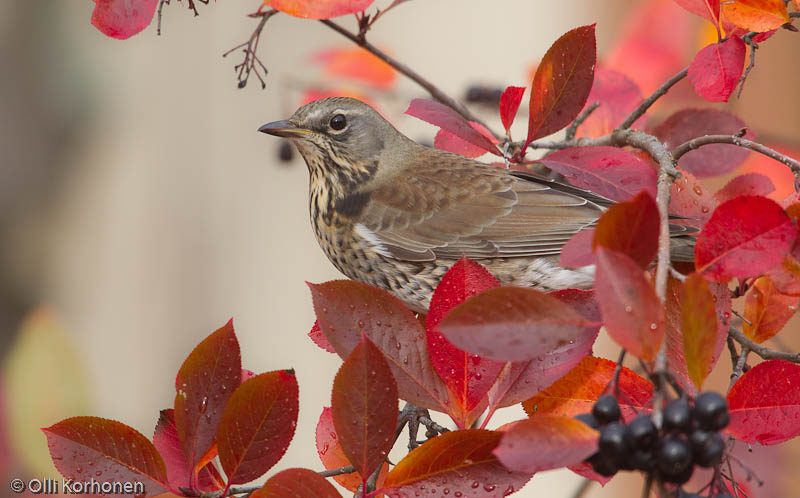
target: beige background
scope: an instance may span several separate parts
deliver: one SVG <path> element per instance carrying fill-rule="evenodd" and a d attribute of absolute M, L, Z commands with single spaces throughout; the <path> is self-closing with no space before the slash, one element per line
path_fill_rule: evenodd
<path fill-rule="evenodd" d="M 315 347 L 306 337 L 314 318 L 305 281 L 320 282 L 340 277 L 318 248 L 307 221 L 307 172 L 299 159 L 289 166 L 277 162 L 277 141 L 255 131 L 262 123 L 287 117 L 299 100 L 298 82 L 318 81 L 319 69 L 307 62 L 313 51 L 347 42 L 320 24 L 279 15 L 268 22 L 258 54 L 270 70 L 264 91 L 253 78 L 245 90 L 236 89 L 233 68 L 240 56 L 219 57 L 224 51 L 246 39 L 257 22 L 245 16 L 258 2 L 220 2 L 200 7 L 197 19 L 176 2 L 165 8 L 162 37 L 156 36 L 154 25 L 126 42 L 107 39 L 89 24 L 93 2 L 0 2 L 0 34 L 3 38 L 2 141 L 3 259 L 5 290 L 23 304 L 11 310 L 2 335 L 12 340 L 15 311 L 37 303 L 47 304 L 69 335 L 87 374 L 91 413 L 124 422 L 150 435 L 160 409 L 172 405 L 174 376 L 183 359 L 197 342 L 232 317 L 242 347 L 244 366 L 256 372 L 295 367 L 300 385 L 300 421 L 292 446 L 276 469 L 294 466 L 321 467 L 314 449 L 313 431 L 322 406 L 329 404 L 331 379 L 341 361 Z M 613 7 L 626 2 L 418 0 L 399 7 L 379 21 L 370 37 L 453 95 L 461 96 L 468 82 L 526 85 L 527 72 L 556 38 L 573 27 L 597 21 L 600 53 L 612 42 L 621 17 Z M 398 127 L 415 138 L 433 137 L 430 129 L 401 114 L 410 98 L 424 95 L 411 82 L 402 80 L 384 109 Z M 520 496 L 569 496 L 580 480 L 567 471 L 538 474 Z M 617 497 L 629 476 L 610 486 L 603 495 Z M 497 422 L 522 416 L 519 408 L 510 408 Z"/>

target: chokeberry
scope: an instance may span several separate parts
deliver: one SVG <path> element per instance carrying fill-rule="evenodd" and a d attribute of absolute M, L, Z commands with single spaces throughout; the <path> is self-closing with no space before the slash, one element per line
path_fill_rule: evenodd
<path fill-rule="evenodd" d="M 619 422 L 613 422 L 601 428 L 598 440 L 598 445 L 600 453 L 603 457 L 613 458 L 618 462 L 622 462 L 626 459 L 627 453 L 631 449 L 632 443 L 630 433 L 626 425 Z"/>
<path fill-rule="evenodd" d="M 628 429 L 631 435 L 633 442 L 635 448 L 643 450 L 652 448 L 655 444 L 658 438 L 657 430 L 650 416 L 642 414 L 633 419 L 628 425 Z"/>
<path fill-rule="evenodd" d="M 656 457 L 652 449 L 648 450 L 634 449 L 629 455 L 627 461 L 629 465 L 633 470 L 648 471 L 654 470 L 656 467 Z"/>
<path fill-rule="evenodd" d="M 690 431 L 692 418 L 690 405 L 686 399 L 681 398 L 673 400 L 666 404 L 663 411 L 663 426 L 664 430 L 669 431 L 682 432 L 687 433 Z"/>
<path fill-rule="evenodd" d="M 658 468 L 664 476 L 678 477 L 688 468 L 693 466 L 691 447 L 687 441 L 675 436 L 667 436 L 661 440 L 657 452 L 657 460 Z M 669 481 L 673 483 L 678 481 Z"/>
<path fill-rule="evenodd" d="M 618 402 L 616 398 L 613 394 L 607 394 L 598 398 L 598 399 L 593 406 L 592 413 L 597 420 L 602 424 L 605 424 L 618 421 L 621 416 L 621 414 Z"/>
<path fill-rule="evenodd" d="M 278 153 L 280 161 L 285 162 L 290 162 L 294 157 L 294 148 L 289 140 L 281 140 Z"/>
<path fill-rule="evenodd" d="M 706 430 L 717 431 L 723 429 L 728 425 L 730 418 L 726 400 L 719 393 L 708 391 L 698 395 L 695 401 L 693 412 L 694 417 L 700 427 Z"/>
<path fill-rule="evenodd" d="M 724 440 L 718 432 L 710 431 L 695 430 L 689 437 L 693 452 L 695 463 L 703 467 L 712 467 L 720 462 L 725 448 Z"/>
<path fill-rule="evenodd" d="M 694 470 L 694 466 L 690 465 L 684 470 L 680 472 L 673 474 L 666 473 L 662 471 L 660 474 L 663 480 L 663 481 L 676 484 L 683 484 L 689 481 L 692 475 Z"/>
<path fill-rule="evenodd" d="M 610 477 L 616 474 L 619 469 L 616 460 L 612 458 L 605 457 L 598 452 L 591 456 L 588 460 L 595 472 L 603 476 Z"/>
<path fill-rule="evenodd" d="M 599 422 L 591 413 L 584 413 L 575 416 L 574 419 L 578 420 L 582 422 L 592 428 L 597 429 L 601 426 Z"/>

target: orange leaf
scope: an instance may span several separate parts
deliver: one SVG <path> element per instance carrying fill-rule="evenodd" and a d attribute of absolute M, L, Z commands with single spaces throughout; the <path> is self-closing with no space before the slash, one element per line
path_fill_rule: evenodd
<path fill-rule="evenodd" d="M 737 1 L 721 2 L 722 9 L 725 16 L 728 20 L 737 26 L 752 31 L 759 32 L 763 32 L 778 28 L 790 19 L 787 8 L 782 0 L 735 0 Z"/>
<path fill-rule="evenodd" d="M 758 278 L 753 286 L 747 294 L 745 305 L 744 322 L 743 330 L 746 336 L 758 343 L 762 343 L 779 332 L 795 313 L 798 306 L 798 297 L 779 293 L 768 276 Z"/>
<path fill-rule="evenodd" d="M 699 273 L 692 273 L 683 284 L 681 291 L 681 327 L 683 335 L 684 356 L 688 374 L 694 384 L 700 389 L 713 364 L 718 331 L 718 325 L 714 303 L 715 299 L 704 278 Z"/>
<path fill-rule="evenodd" d="M 612 379 L 616 367 L 616 363 L 606 359 L 589 356 L 585 358 L 567 374 L 547 389 L 523 403 L 523 407 L 528 415 L 549 414 L 564 416 L 573 416 L 591 411 L 592 406 Z M 652 397 L 652 383 L 623 366 L 619 378 L 620 406 L 623 417 L 627 420 L 634 416 L 635 412 L 645 408 Z"/>
<path fill-rule="evenodd" d="M 374 2 L 374 0 L 264 0 L 262 6 L 268 5 L 278 10 L 293 16 L 310 19 L 327 19 L 348 14 L 352 14 L 362 11 Z"/>
<path fill-rule="evenodd" d="M 318 53 L 313 56 L 313 60 L 324 65 L 326 74 L 330 76 L 350 78 L 366 83 L 383 90 L 389 90 L 395 82 L 397 73 L 391 66 L 371 53 L 360 47 L 329 49 Z"/>

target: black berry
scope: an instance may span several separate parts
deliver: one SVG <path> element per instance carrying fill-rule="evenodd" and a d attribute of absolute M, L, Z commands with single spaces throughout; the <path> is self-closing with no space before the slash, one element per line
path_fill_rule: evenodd
<path fill-rule="evenodd" d="M 279 159 L 283 162 L 290 162 L 294 157 L 294 149 L 291 143 L 287 140 L 281 140 L 278 153 Z"/>
<path fill-rule="evenodd" d="M 658 434 L 650 416 L 648 415 L 639 415 L 628 424 L 628 429 L 631 435 L 633 442 L 635 448 L 642 450 L 653 448 L 658 438 Z"/>
<path fill-rule="evenodd" d="M 661 440 L 657 452 L 657 460 L 658 468 L 665 477 L 668 476 L 676 478 L 684 473 L 687 468 L 692 468 L 692 451 L 688 442 L 680 438 L 673 436 L 667 436 Z M 678 482 L 674 480 L 670 482 Z"/>
<path fill-rule="evenodd" d="M 665 431 L 670 431 L 688 433 L 691 429 L 691 407 L 686 399 L 681 398 L 673 400 L 666 404 L 663 411 L 663 427 Z"/>
<path fill-rule="evenodd" d="M 633 470 L 650 471 L 655 469 L 657 464 L 655 453 L 651 450 L 643 450 L 637 449 L 629 454 L 628 463 Z"/>
<path fill-rule="evenodd" d="M 626 425 L 619 422 L 613 422 L 601 428 L 598 444 L 600 454 L 604 457 L 612 458 L 619 462 L 624 462 L 632 446 L 632 442 L 630 434 Z"/>
<path fill-rule="evenodd" d="M 611 394 L 607 394 L 600 397 L 593 406 L 592 413 L 597 420 L 602 424 L 605 424 L 618 421 L 622 417 L 617 399 Z"/>
<path fill-rule="evenodd" d="M 688 468 L 681 472 L 673 474 L 669 474 L 662 471 L 661 474 L 663 481 L 676 484 L 683 484 L 689 481 L 692 475 L 694 470 L 694 466 L 690 465 Z"/>
<path fill-rule="evenodd" d="M 606 477 L 610 477 L 614 475 L 618 472 L 619 468 L 615 459 L 602 456 L 600 453 L 596 453 L 588 460 L 595 472 Z"/>
<path fill-rule="evenodd" d="M 585 413 L 574 416 L 576 417 L 573 418 L 582 422 L 590 427 L 595 429 L 599 429 L 600 425 L 599 421 L 590 413 Z"/>
<path fill-rule="evenodd" d="M 701 393 L 695 400 L 693 415 L 699 426 L 705 430 L 716 431 L 723 429 L 728 425 L 730 418 L 726 400 L 718 393 L 709 391 Z"/>
<path fill-rule="evenodd" d="M 703 467 L 713 467 L 721 461 L 725 446 L 722 436 L 717 432 L 695 430 L 689 437 L 692 447 L 695 463 Z"/>

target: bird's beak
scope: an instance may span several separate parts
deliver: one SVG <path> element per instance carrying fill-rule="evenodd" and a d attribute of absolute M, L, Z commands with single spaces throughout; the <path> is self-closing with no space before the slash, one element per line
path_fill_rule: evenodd
<path fill-rule="evenodd" d="M 263 125 L 258 130 L 260 132 L 276 136 L 289 138 L 302 136 L 311 133 L 308 129 L 297 127 L 295 124 L 288 120 L 280 120 Z"/>

